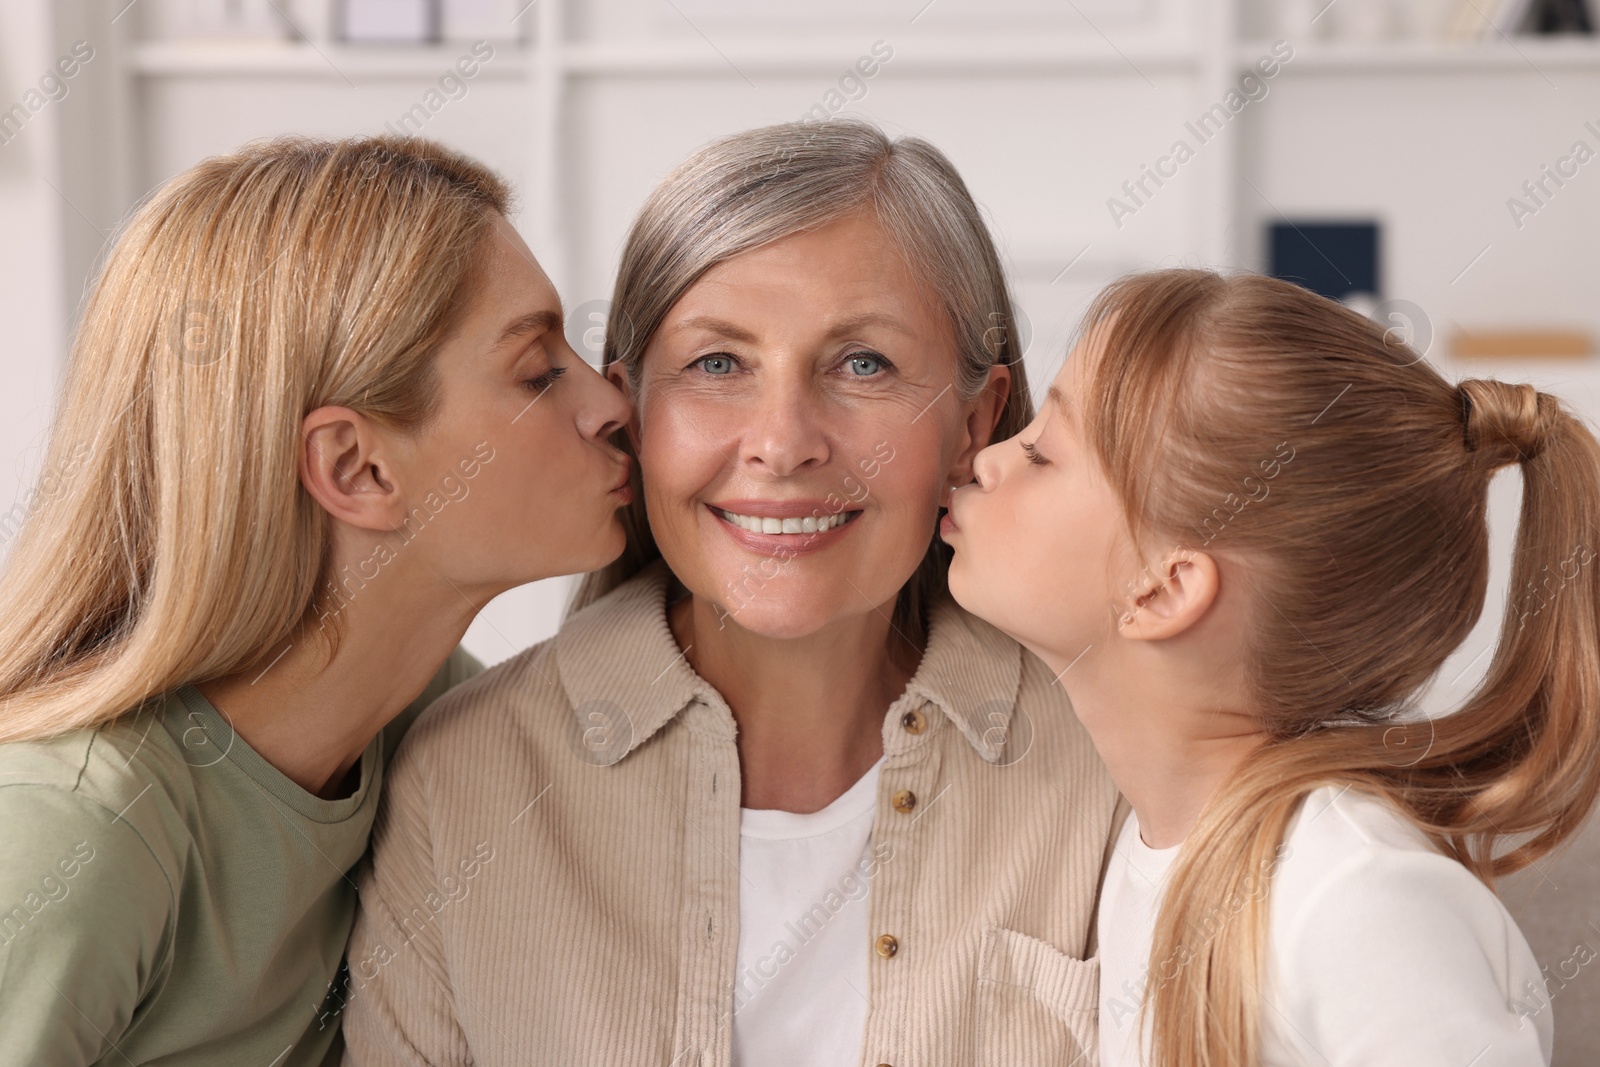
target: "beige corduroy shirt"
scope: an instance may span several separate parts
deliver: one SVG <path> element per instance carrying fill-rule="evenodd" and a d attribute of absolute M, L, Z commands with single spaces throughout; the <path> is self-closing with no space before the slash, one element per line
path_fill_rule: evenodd
<path fill-rule="evenodd" d="M 358 873 L 361 908 L 348 953 L 351 990 L 343 1013 L 348 1065 L 730 1065 L 739 912 L 740 778 L 735 721 L 721 695 L 689 667 L 666 622 L 671 572 L 661 560 L 569 620 L 557 635 L 446 694 L 413 726 L 394 760 L 374 834 L 372 855 Z M 1044 665 L 1008 637 L 946 599 L 931 607 L 927 649 L 906 690 L 886 711 L 869 884 L 869 1000 L 860 1063 L 904 1066 L 1094 1064 L 1099 960 L 1091 958 L 1094 907 L 1117 794 L 1069 702 Z"/>

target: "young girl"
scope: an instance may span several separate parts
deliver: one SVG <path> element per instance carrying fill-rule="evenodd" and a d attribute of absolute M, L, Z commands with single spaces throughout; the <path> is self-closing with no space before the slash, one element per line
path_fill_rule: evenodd
<path fill-rule="evenodd" d="M 335 1060 L 343 987 L 335 983 L 357 903 L 349 872 L 366 848 L 388 755 L 431 677 L 448 684 L 475 665 L 439 671 L 480 607 L 502 590 L 540 577 L 599 567 L 620 553 L 628 461 L 605 441 L 628 415 L 624 399 L 564 343 L 557 295 L 508 221 L 505 183 L 474 162 L 420 139 L 368 138 L 347 141 L 275 140 L 205 161 L 166 184 L 134 215 L 107 259 L 78 332 L 38 494 L 0 584 L 0 995 L 0 1064 L 312 1065 Z"/>
<path fill-rule="evenodd" d="M 955 490 L 941 532 L 956 551 L 949 580 L 955 599 L 1033 649 L 1058 677 L 1132 808 L 1106 873 L 1099 913 L 1101 1063 L 1482 1067 L 1548 1063 L 1552 1032 L 1537 961 L 1491 887 L 1493 878 L 1536 862 L 1578 827 L 1600 786 L 1600 581 L 1592 564 L 1600 517 L 1600 446 L 1582 422 L 1534 387 L 1473 378 L 1452 386 L 1412 350 L 1367 318 L 1284 281 L 1179 268 L 1127 277 L 1100 293 L 1084 319 L 1079 342 L 1031 426 L 976 458 L 976 484 Z M 1486 504 L 1490 473 L 1509 462 L 1522 465 L 1523 502 L 1503 631 L 1485 680 L 1458 712 L 1432 720 L 1413 713 L 1418 692 L 1470 632 L 1482 609 L 1489 570 Z"/>

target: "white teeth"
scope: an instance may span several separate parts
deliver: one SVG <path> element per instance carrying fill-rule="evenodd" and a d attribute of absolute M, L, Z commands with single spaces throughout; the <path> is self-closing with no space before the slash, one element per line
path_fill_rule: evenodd
<path fill-rule="evenodd" d="M 849 512 L 828 516 L 811 516 L 779 518 L 746 516 L 716 509 L 720 516 L 743 529 L 753 532 L 773 534 L 821 533 L 850 521 L 859 512 Z"/>

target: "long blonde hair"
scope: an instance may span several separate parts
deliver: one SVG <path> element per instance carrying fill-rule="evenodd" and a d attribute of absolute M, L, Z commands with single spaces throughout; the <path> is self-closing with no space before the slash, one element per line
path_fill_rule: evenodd
<path fill-rule="evenodd" d="M 376 137 L 331 141 L 294 137 L 260 142 L 202 162 L 164 185 L 127 223 L 95 280 L 73 347 L 45 462 L 50 491 L 37 493 L 0 580 L 0 741 L 41 738 L 110 721 L 179 684 L 226 676 L 255 665 L 306 627 L 324 590 L 331 520 L 298 482 L 301 419 L 318 405 L 347 405 L 400 432 L 422 428 L 438 406 L 432 356 L 468 292 L 479 245 L 508 205 L 509 189 L 496 175 L 453 151 L 419 139 Z"/>
<path fill-rule="evenodd" d="M 1176 268 L 1123 278 L 1096 297 L 1079 332 L 1103 331 L 1103 353 L 1085 368 L 1085 434 L 1123 503 L 1136 544 L 1142 531 L 1238 562 L 1254 613 L 1247 655 L 1248 697 L 1269 738 L 1207 803 L 1172 872 L 1155 931 L 1148 982 L 1155 1064 L 1164 1065 L 1257 1064 L 1268 900 L 1259 885 L 1302 798 L 1321 784 L 1347 785 L 1389 800 L 1445 852 L 1486 882 L 1536 861 L 1577 829 L 1600 791 L 1600 577 L 1591 562 L 1600 521 L 1600 443 L 1553 395 L 1489 378 L 1450 383 L 1393 333 L 1358 313 L 1282 280 Z M 1458 711 L 1431 720 L 1415 713 L 1420 690 L 1472 630 L 1483 608 L 1489 573 L 1487 494 L 1491 472 L 1512 462 L 1521 464 L 1523 492 L 1508 601 L 1488 675 Z"/>
<path fill-rule="evenodd" d="M 643 205 L 625 243 L 604 344 L 603 366 L 622 363 L 635 390 L 641 381 L 643 352 L 670 310 L 701 275 L 720 262 L 767 243 L 863 211 L 871 212 L 900 250 L 916 275 L 933 290 L 950 319 L 958 348 L 954 392 L 963 403 L 978 396 L 993 365 L 1010 366 L 1010 393 L 992 439 L 1007 439 L 1033 420 L 1033 410 L 1011 298 L 999 257 L 980 211 L 955 168 L 937 148 L 918 138 L 889 139 L 879 128 L 856 119 L 834 119 L 824 122 L 794 122 L 753 129 L 722 138 L 695 153 L 659 183 Z M 568 607 L 568 616 L 606 594 L 661 556 L 648 524 L 643 493 L 622 514 L 628 544 L 618 561 L 583 578 Z M 924 608 L 946 592 L 951 551 L 930 526 L 924 558 L 898 597 L 892 624 L 918 644 L 925 638 Z M 618 433 L 613 443 L 632 454 L 626 435 Z"/>

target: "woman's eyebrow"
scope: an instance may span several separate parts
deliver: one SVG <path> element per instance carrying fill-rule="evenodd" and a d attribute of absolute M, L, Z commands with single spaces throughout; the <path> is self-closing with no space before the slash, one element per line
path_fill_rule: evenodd
<path fill-rule="evenodd" d="M 913 334 L 913 330 L 901 320 L 891 315 L 880 312 L 866 312 L 835 321 L 827 327 L 826 337 L 835 339 L 855 333 L 864 328 L 876 326 L 909 335 Z M 697 329 L 706 331 L 727 339 L 749 344 L 757 344 L 760 338 L 753 332 L 724 319 L 703 315 L 686 318 L 675 327 L 674 332 Z"/>
<path fill-rule="evenodd" d="M 561 328 L 561 316 L 557 311 L 541 310 L 524 315 L 508 324 L 492 347 L 497 349 L 514 338 L 532 333 L 553 332 Z"/>
<path fill-rule="evenodd" d="M 710 316 L 701 315 L 688 318 L 677 324 L 673 332 L 681 332 L 687 330 L 703 330 L 727 339 L 749 344 L 758 343 L 758 337 L 753 333 L 728 321 Z"/>
<path fill-rule="evenodd" d="M 892 315 L 880 312 L 866 312 L 837 321 L 831 326 L 828 335 L 832 339 L 852 334 L 865 327 L 875 326 L 910 335 L 914 332 L 907 324 Z"/>

